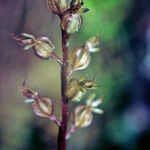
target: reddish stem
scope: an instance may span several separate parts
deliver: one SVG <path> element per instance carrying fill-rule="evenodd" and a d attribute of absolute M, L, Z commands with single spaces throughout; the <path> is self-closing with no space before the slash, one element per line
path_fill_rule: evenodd
<path fill-rule="evenodd" d="M 62 32 L 62 47 L 63 59 L 63 63 L 61 67 L 61 88 L 62 104 L 62 120 L 60 128 L 59 126 L 58 141 L 58 150 L 66 150 L 66 137 L 68 122 L 68 114 L 69 116 L 68 107 L 68 99 L 65 95 L 65 91 L 67 84 L 68 65 L 68 44 L 67 44 L 69 37 L 68 33 L 66 33 L 63 29 Z"/>

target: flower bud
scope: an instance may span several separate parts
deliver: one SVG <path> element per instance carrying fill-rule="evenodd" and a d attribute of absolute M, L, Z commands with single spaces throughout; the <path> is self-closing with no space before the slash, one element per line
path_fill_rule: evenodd
<path fill-rule="evenodd" d="M 66 31 L 66 32 L 71 34 L 77 32 L 82 24 L 82 18 L 80 14 L 78 13 L 73 13 L 75 14 L 71 13 L 68 13 L 64 14 L 64 15 L 61 21 L 61 28 Z"/>
<path fill-rule="evenodd" d="M 47 97 L 40 97 L 38 98 L 33 102 L 32 106 L 34 111 L 36 115 L 41 117 L 45 117 L 49 118 L 53 113 L 53 105 L 51 100 Z"/>
<path fill-rule="evenodd" d="M 92 122 L 93 118 L 93 116 L 90 108 L 89 108 L 85 106 L 78 106 L 73 114 L 73 123 L 76 128 L 81 128 L 89 126 Z"/>
<path fill-rule="evenodd" d="M 80 101 L 84 95 L 86 91 L 82 91 L 80 90 L 81 88 L 79 82 L 79 80 L 75 78 L 72 78 L 67 85 L 67 87 L 65 91 L 65 94 L 69 100 L 76 101 Z"/>
<path fill-rule="evenodd" d="M 77 48 L 74 52 L 72 56 L 72 70 L 75 70 L 73 71 L 77 70 L 81 70 L 87 68 L 87 67 L 91 61 L 91 57 L 90 54 L 86 49 L 82 48 Z"/>
<path fill-rule="evenodd" d="M 99 45 L 99 36 L 94 36 L 96 37 L 92 37 L 87 40 L 84 45 L 85 48 L 90 52 L 95 52 L 99 51 L 99 48 L 96 47 Z"/>

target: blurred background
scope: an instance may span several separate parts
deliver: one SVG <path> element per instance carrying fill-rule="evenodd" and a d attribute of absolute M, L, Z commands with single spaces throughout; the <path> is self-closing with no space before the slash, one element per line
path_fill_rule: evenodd
<path fill-rule="evenodd" d="M 150 97 L 150 0 L 86 0 L 85 6 L 89 8 L 89 12 L 83 15 L 84 22 L 79 32 L 73 35 L 70 40 L 70 53 L 76 47 L 82 45 L 85 40 L 92 36 L 99 34 L 101 39 L 100 45 L 101 51 L 92 55 L 92 61 L 90 66 L 87 70 L 80 71 L 75 75 L 79 77 L 87 73 L 91 80 L 96 73 L 96 80 L 101 87 L 96 92 L 98 97 L 103 96 L 103 103 L 101 107 L 104 111 L 103 115 L 94 114 L 94 119 L 91 126 L 77 131 L 68 141 L 68 150 L 150 150 Z M 37 90 L 42 95 L 48 96 L 52 98 L 55 104 L 55 112 L 59 117 L 60 113 L 60 69 L 57 63 L 52 60 L 48 61 L 41 60 L 34 56 L 31 50 L 23 52 L 21 47 L 11 38 L 10 33 L 19 33 L 23 32 L 30 33 L 36 36 L 48 36 L 56 46 L 56 51 L 61 57 L 59 20 L 57 16 L 47 10 L 46 0 L 0 0 L 0 91 L 0 150 L 56 150 L 57 138 L 57 128 L 49 120 L 37 117 L 33 112 L 31 106 L 23 102 L 24 98 L 20 91 L 22 82 L 26 77 L 28 86 Z M 72 112 L 74 107 L 80 104 L 75 104 L 69 107 Z M 86 99 L 86 95 L 82 101 L 84 103 Z"/>

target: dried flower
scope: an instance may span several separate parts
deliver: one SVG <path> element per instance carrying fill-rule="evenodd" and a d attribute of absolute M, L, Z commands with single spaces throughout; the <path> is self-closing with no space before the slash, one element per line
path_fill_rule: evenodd
<path fill-rule="evenodd" d="M 23 82 L 22 87 L 22 92 L 23 96 L 27 97 L 28 98 L 27 103 L 30 103 L 28 102 L 33 100 L 31 99 L 36 99 L 38 96 L 38 92 L 34 91 L 34 90 L 27 87 L 26 86 L 26 78 Z"/>
<path fill-rule="evenodd" d="M 25 33 L 21 33 L 21 37 L 17 36 L 14 36 L 15 41 L 16 40 L 23 45 L 25 45 L 24 50 L 27 50 L 32 48 L 35 55 L 40 58 L 43 59 L 49 59 L 51 56 L 51 52 L 52 54 L 53 50 L 55 47 L 50 40 L 46 37 L 41 37 L 35 38 L 33 35 Z"/>
<path fill-rule="evenodd" d="M 67 85 L 67 87 L 65 91 L 65 95 L 67 96 L 69 100 L 76 101 L 76 102 L 80 101 L 86 92 L 87 89 L 95 89 L 97 86 L 96 82 L 93 80 L 84 80 L 85 78 L 85 76 L 80 79 L 72 78 Z"/>
<path fill-rule="evenodd" d="M 35 114 L 41 117 L 45 117 L 50 118 L 53 114 L 53 104 L 51 100 L 52 99 L 50 99 L 47 97 L 42 96 L 38 95 L 39 94 L 35 91 L 26 87 L 25 84 L 25 80 L 23 83 L 22 91 L 23 97 L 24 95 L 27 99 L 26 98 L 25 103 L 32 103 L 33 111 L 34 109 Z"/>
<path fill-rule="evenodd" d="M 72 116 L 73 122 L 73 126 L 75 126 L 77 128 L 81 128 L 89 126 L 92 122 L 93 118 L 93 116 L 92 112 L 100 114 L 104 113 L 103 112 L 103 110 L 102 110 L 98 108 L 97 108 L 102 102 L 102 100 L 100 99 L 94 100 L 93 102 L 93 100 L 95 96 L 95 94 L 91 96 L 90 96 L 87 101 L 86 104 L 87 105 L 82 105 L 77 107 L 73 113 Z"/>

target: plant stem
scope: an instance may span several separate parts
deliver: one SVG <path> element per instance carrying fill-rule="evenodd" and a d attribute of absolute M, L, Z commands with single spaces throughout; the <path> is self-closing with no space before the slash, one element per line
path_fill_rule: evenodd
<path fill-rule="evenodd" d="M 59 126 L 58 141 L 58 150 L 66 150 L 66 137 L 68 122 L 68 118 L 69 114 L 68 109 L 68 99 L 65 95 L 65 91 L 67 84 L 68 65 L 68 41 L 69 37 L 68 33 L 65 32 L 67 31 L 61 30 L 62 32 L 62 49 L 63 59 L 63 63 L 61 67 L 61 88 L 62 104 L 62 120 L 60 128 Z"/>

